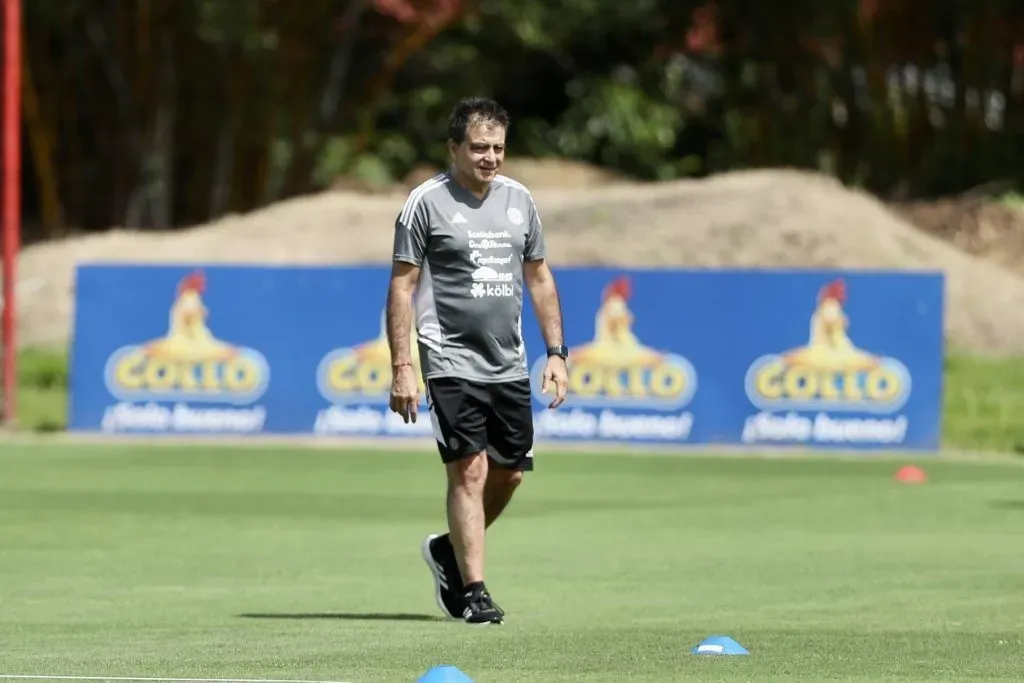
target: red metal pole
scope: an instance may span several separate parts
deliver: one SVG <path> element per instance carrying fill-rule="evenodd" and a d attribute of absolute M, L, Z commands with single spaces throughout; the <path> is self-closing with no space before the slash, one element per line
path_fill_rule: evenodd
<path fill-rule="evenodd" d="M 17 418 L 17 343 L 16 332 L 17 320 L 16 293 L 18 252 L 20 247 L 21 141 L 20 111 L 21 107 L 21 0 L 5 0 L 4 8 L 3 121 L 3 184 L 2 201 L 3 219 L 2 232 L 3 284 L 2 334 L 3 356 L 3 420 L 9 423 Z"/>

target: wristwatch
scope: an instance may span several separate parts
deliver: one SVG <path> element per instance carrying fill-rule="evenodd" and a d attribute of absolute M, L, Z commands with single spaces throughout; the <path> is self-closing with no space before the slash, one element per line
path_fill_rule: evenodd
<path fill-rule="evenodd" d="M 568 355 L 568 350 L 567 346 L 563 345 L 556 346 L 552 346 L 547 348 L 547 357 L 558 356 L 564 359 L 566 359 Z"/>

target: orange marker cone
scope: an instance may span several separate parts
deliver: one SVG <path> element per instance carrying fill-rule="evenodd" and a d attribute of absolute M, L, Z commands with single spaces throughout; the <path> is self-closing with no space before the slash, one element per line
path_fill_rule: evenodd
<path fill-rule="evenodd" d="M 918 484 L 927 482 L 927 476 L 922 468 L 912 465 L 906 465 L 898 470 L 895 475 L 895 480 L 901 483 Z"/>

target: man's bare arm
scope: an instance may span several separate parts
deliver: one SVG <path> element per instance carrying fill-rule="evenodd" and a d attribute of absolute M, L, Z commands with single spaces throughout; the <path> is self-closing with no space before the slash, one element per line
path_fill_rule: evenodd
<path fill-rule="evenodd" d="M 547 347 L 564 345 L 561 308 L 554 277 L 545 260 L 536 260 L 524 262 L 524 276 Z"/>
<path fill-rule="evenodd" d="M 393 367 L 412 363 L 411 345 L 410 341 L 412 321 L 412 296 L 417 284 L 421 268 L 408 263 L 396 261 L 393 264 L 386 306 L 386 329 Z"/>

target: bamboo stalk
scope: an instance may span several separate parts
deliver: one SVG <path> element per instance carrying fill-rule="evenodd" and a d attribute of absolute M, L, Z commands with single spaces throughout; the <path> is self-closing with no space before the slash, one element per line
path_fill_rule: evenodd
<path fill-rule="evenodd" d="M 54 153 L 56 136 L 53 131 L 53 126 L 44 118 L 33 76 L 27 50 L 22 50 L 22 97 L 24 122 L 28 135 L 34 168 L 39 186 L 39 198 L 44 238 L 51 239 L 65 236 L 64 214 L 60 196 L 58 176 L 54 160 Z"/>

